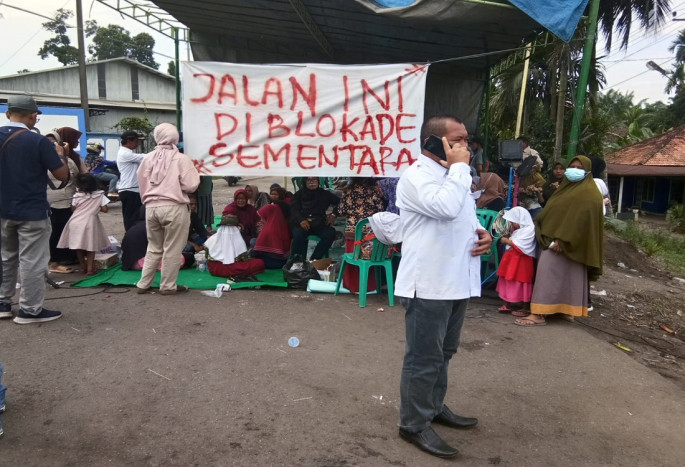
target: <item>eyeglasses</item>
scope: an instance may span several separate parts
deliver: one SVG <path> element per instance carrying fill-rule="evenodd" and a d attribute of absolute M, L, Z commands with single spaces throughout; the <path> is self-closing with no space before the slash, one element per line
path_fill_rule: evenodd
<path fill-rule="evenodd" d="M 39 122 L 41 118 L 39 114 L 37 113 L 35 113 L 35 119 L 36 123 Z"/>

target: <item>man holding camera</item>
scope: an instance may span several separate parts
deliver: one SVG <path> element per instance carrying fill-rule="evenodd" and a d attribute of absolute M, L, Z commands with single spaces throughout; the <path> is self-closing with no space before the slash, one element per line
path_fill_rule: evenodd
<path fill-rule="evenodd" d="M 0 288 L 0 318 L 12 318 L 11 301 L 14 295 L 18 272 L 21 280 L 21 289 L 19 305 L 14 322 L 18 324 L 40 323 L 61 318 L 61 312 L 43 308 L 49 257 L 49 242 L 51 227 L 46 191 L 49 170 L 57 180 L 66 181 L 70 177 L 65 157 L 69 145 L 61 146 L 30 130 L 35 126 L 41 113 L 31 96 L 20 95 L 9 97 L 6 115 L 10 122 L 0 128 L 0 219 L 2 239 L 2 284 Z"/>
<path fill-rule="evenodd" d="M 402 256 L 394 289 L 405 308 L 406 346 L 401 378 L 401 394 L 399 433 L 402 438 L 433 455 L 446 458 L 456 456 L 459 452 L 440 438 L 430 424 L 436 423 L 455 428 L 468 428 L 477 425 L 477 419 L 455 415 L 444 403 L 449 361 L 457 349 L 469 298 L 480 295 L 480 256 L 489 250 L 493 240 L 490 234 L 481 227 L 476 216 L 475 200 L 471 194 L 470 156 L 467 130 L 459 118 L 448 115 L 429 117 L 422 126 L 421 137 L 425 145 L 416 162 L 402 174 L 397 189 L 397 202 L 403 227 Z"/>

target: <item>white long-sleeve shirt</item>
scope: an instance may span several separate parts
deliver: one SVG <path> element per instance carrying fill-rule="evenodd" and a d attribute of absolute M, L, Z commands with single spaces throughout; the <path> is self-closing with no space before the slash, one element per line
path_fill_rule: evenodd
<path fill-rule="evenodd" d="M 143 154 L 135 153 L 127 147 L 121 146 L 117 154 L 117 166 L 120 173 L 120 177 L 117 186 L 117 191 L 125 191 L 140 192 L 140 190 L 137 175 L 137 171 L 145 155 Z"/>
<path fill-rule="evenodd" d="M 424 155 L 420 155 L 417 161 L 402 174 L 397 189 L 397 202 L 403 227 L 402 256 L 395 285 L 395 294 L 402 297 L 443 300 L 458 300 L 480 295 L 480 257 L 471 256 L 478 237 L 476 230 L 480 227 L 475 210 L 475 202 L 470 189 L 472 181 L 468 164 L 455 163 L 448 170 Z"/>

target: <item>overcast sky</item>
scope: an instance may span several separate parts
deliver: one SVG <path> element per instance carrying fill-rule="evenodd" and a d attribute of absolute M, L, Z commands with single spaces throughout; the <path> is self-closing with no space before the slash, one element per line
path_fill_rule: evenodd
<path fill-rule="evenodd" d="M 602 60 L 606 67 L 607 89 L 633 93 L 635 103 L 643 99 L 649 102 L 661 101 L 668 103 L 668 97 L 663 91 L 668 81 L 657 72 L 646 68 L 646 61 L 652 60 L 668 71 L 671 67 L 673 54 L 667 50 L 680 30 L 685 28 L 685 22 L 669 21 L 659 32 L 646 34 L 636 29 L 632 32 L 629 48 L 624 52 L 616 51 Z M 47 19 L 8 7 L 9 4 L 51 17 L 59 7 L 75 11 L 75 0 L 0 0 L 0 39 L 3 45 L 0 49 L 0 76 L 10 75 L 25 68 L 33 71 L 62 66 L 54 57 L 42 61 L 37 53 L 44 41 L 52 36 L 40 26 Z M 156 40 L 154 59 L 160 64 L 160 71 L 166 72 L 168 62 L 173 60 L 174 48 L 172 40 L 137 22 L 94 0 L 84 0 L 83 5 L 85 19 L 95 19 L 99 25 L 118 24 L 130 31 L 132 35 L 142 32 L 149 32 Z M 685 0 L 673 0 L 674 11 L 682 10 L 681 18 L 685 19 Z M 187 48 L 182 44 L 181 59 L 187 59 Z M 72 44 L 76 46 L 76 34 L 71 32 Z M 598 49 L 598 55 L 604 55 L 603 49 Z M 75 18 L 70 23 L 75 25 Z"/>

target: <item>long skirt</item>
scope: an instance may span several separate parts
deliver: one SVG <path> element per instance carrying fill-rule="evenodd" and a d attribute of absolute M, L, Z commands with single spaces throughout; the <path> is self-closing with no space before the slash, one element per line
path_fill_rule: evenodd
<path fill-rule="evenodd" d="M 539 259 L 531 304 L 531 312 L 535 314 L 547 314 L 562 313 L 568 315 L 581 317 L 588 316 L 588 286 L 587 267 L 583 264 L 572 261 L 562 254 L 557 254 L 549 250 L 543 250 Z"/>

